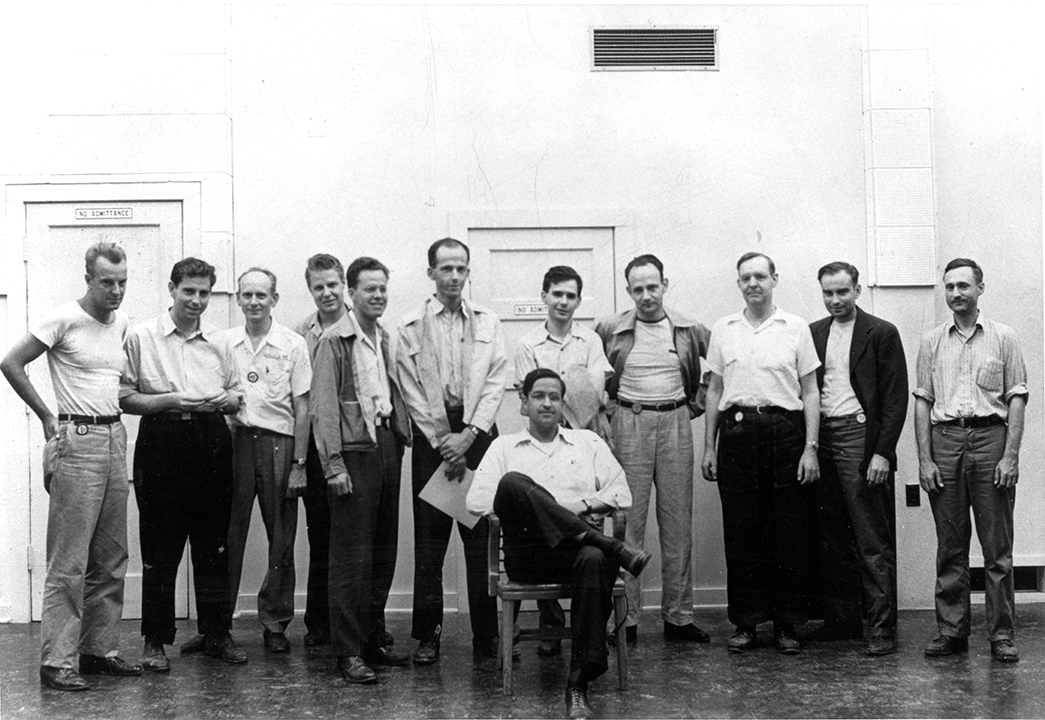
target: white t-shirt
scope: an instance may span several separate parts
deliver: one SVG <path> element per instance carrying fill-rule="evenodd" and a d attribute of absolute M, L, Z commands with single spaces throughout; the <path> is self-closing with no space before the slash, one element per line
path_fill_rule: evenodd
<path fill-rule="evenodd" d="M 626 358 L 618 389 L 618 397 L 632 402 L 647 403 L 671 402 L 685 397 L 680 360 L 673 339 L 673 329 L 667 317 L 657 322 L 636 321 L 633 347 Z"/>
<path fill-rule="evenodd" d="M 821 413 L 827 417 L 843 417 L 863 412 L 863 410 L 853 390 L 850 380 L 850 366 L 849 357 L 855 323 L 855 319 L 845 323 L 833 321 L 830 327 L 825 356 L 825 367 L 823 388 L 821 398 Z"/>
<path fill-rule="evenodd" d="M 48 347 L 47 355 L 59 413 L 106 416 L 119 414 L 118 392 L 123 363 L 123 343 L 130 323 L 126 314 L 116 310 L 112 323 L 106 324 L 99 322 L 84 311 L 76 300 L 51 309 L 30 328 L 29 332 Z"/>

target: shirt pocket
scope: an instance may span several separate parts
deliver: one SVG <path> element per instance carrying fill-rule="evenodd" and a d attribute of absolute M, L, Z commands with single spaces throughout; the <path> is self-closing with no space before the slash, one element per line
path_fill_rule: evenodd
<path fill-rule="evenodd" d="M 342 445 L 347 446 L 370 443 L 365 421 L 360 403 L 356 401 L 340 401 L 340 425 Z"/>
<path fill-rule="evenodd" d="M 263 377 L 266 393 L 270 399 L 280 400 L 290 393 L 289 382 L 291 371 L 291 361 L 282 359 L 272 359 L 266 361 L 265 375 Z"/>
<path fill-rule="evenodd" d="M 988 358 L 983 363 L 977 372 L 976 383 L 982 390 L 989 392 L 1000 392 L 1002 389 L 1004 373 L 1004 363 L 996 358 Z"/>

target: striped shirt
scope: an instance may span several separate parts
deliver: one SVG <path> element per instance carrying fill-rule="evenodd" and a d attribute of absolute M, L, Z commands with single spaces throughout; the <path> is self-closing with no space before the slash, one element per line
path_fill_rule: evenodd
<path fill-rule="evenodd" d="M 966 338 L 952 319 L 924 334 L 918 354 L 915 397 L 928 401 L 932 406 L 930 420 L 934 424 L 966 417 L 981 417 L 996 415 L 1007 421 L 1009 400 L 1016 395 L 1028 396 L 1026 367 L 1017 336 L 1012 328 L 985 318 L 981 312 L 972 334 Z"/>

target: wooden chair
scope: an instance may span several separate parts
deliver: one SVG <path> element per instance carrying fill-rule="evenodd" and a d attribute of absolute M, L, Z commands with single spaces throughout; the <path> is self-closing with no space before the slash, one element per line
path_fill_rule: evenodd
<path fill-rule="evenodd" d="M 490 596 L 501 599 L 501 618 L 499 664 L 502 669 L 503 693 L 510 696 L 513 691 L 513 669 L 512 656 L 514 643 L 518 640 L 571 639 L 570 627 L 556 629 L 522 629 L 516 634 L 514 629 L 517 610 L 523 600 L 554 600 L 572 597 L 572 585 L 564 583 L 527 584 L 510 581 L 503 569 L 500 522 L 495 514 L 489 514 L 488 566 L 488 589 Z M 608 641 L 616 641 L 618 686 L 621 691 L 627 690 L 627 669 L 626 646 L 622 631 L 626 617 L 626 603 L 623 574 L 616 581 L 612 594 L 614 607 L 613 631 L 608 634 Z M 623 541 L 626 521 L 624 511 L 618 510 L 611 514 L 614 538 Z"/>

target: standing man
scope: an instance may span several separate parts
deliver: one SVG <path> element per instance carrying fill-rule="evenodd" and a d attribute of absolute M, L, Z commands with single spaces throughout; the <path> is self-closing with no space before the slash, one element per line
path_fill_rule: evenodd
<path fill-rule="evenodd" d="M 778 280 L 774 262 L 763 253 L 748 252 L 737 261 L 738 284 L 747 305 L 744 310 L 716 321 L 707 360 L 711 370 L 702 472 L 706 480 L 718 483 L 722 505 L 727 576 L 728 617 L 737 627 L 726 648 L 739 654 L 757 646 L 756 625 L 773 620 L 776 649 L 783 654 L 798 654 L 802 647 L 795 635 L 795 625 L 806 621 L 808 610 L 807 591 L 812 578 L 809 515 L 809 485 L 819 478 L 817 451 L 820 416 L 819 394 L 814 372 L 820 365 L 807 324 L 800 318 L 776 308 L 772 296 Z"/>
<path fill-rule="evenodd" d="M 475 470 L 497 432 L 495 422 L 509 372 L 499 319 L 487 309 L 464 299 L 470 256 L 467 246 L 452 237 L 433 242 L 428 251 L 428 277 L 435 283 L 435 293 L 418 310 L 404 317 L 397 353 L 400 380 L 413 423 L 412 471 L 415 550 L 415 567 L 412 636 L 420 642 L 413 659 L 419 665 L 438 662 L 443 614 L 442 568 L 453 524 L 452 518 L 419 498 L 420 492 L 443 462 L 450 466 L 446 478 L 434 478 L 438 482 L 460 482 L 467 468 Z M 471 529 L 458 522 L 458 530 L 464 544 L 473 651 L 478 656 L 496 658 L 498 629 L 496 599 L 489 597 L 486 584 L 487 520 L 482 519 Z"/>
<path fill-rule="evenodd" d="M 170 310 L 130 329 L 124 346 L 125 362 L 120 385 L 120 406 L 125 412 L 142 415 L 134 458 L 134 483 L 139 512 L 139 525 L 143 567 L 143 612 L 141 632 L 144 637 L 143 667 L 151 672 L 169 672 L 170 665 L 163 646 L 174 642 L 176 633 L 174 596 L 179 565 L 187 539 L 191 547 L 199 632 L 204 638 L 189 640 L 182 652 L 202 651 L 231 664 L 246 663 L 247 657 L 230 635 L 232 612 L 230 600 L 227 544 L 232 490 L 232 439 L 224 417 L 238 411 L 243 396 L 236 364 L 223 334 L 200 319 L 208 305 L 216 278 L 214 266 L 191 256 L 174 264 L 168 287 L 173 301 Z"/>
<path fill-rule="evenodd" d="M 309 547 L 309 565 L 304 622 L 307 630 L 302 643 L 309 648 L 330 643 L 330 617 L 328 601 L 328 564 L 330 533 L 330 515 L 327 483 L 312 434 L 310 434 L 306 463 L 307 486 L 303 497 Z M 344 270 L 339 260 L 332 255 L 321 253 L 308 258 L 305 274 L 306 283 L 317 310 L 305 318 L 294 328 L 305 339 L 310 359 L 314 365 L 316 349 L 323 331 L 338 322 L 347 311 L 344 296 Z"/>
<path fill-rule="evenodd" d="M 822 475 L 817 486 L 819 511 L 816 520 L 819 535 L 825 622 L 818 635 L 825 640 L 863 637 L 866 622 L 867 643 L 865 653 L 874 657 L 896 652 L 896 559 L 894 495 L 895 449 L 905 422 L 908 403 L 907 365 L 899 333 L 893 325 L 863 311 L 855 305 L 861 291 L 858 269 L 846 262 L 834 262 L 819 268 L 818 277 L 829 316 L 809 326 L 821 365 L 817 372 L 821 412 L 819 461 Z"/>
<path fill-rule="evenodd" d="M 662 568 L 662 615 L 665 639 L 708 642 L 709 634 L 693 623 L 692 603 L 693 438 L 691 420 L 704 412 L 705 389 L 702 383 L 700 358 L 706 357 L 710 335 L 705 326 L 663 306 L 668 286 L 660 259 L 647 253 L 628 262 L 624 273 L 635 308 L 599 321 L 596 329 L 614 372 L 607 387 L 610 400 L 617 403 L 611 420 L 615 454 L 624 468 L 634 502 L 627 516 L 627 543 L 640 549 L 644 547 L 651 487 L 657 486 L 656 511 L 659 526 Z M 641 586 L 635 577 L 625 579 L 628 602 L 627 640 L 635 643 L 641 607 Z"/>
<path fill-rule="evenodd" d="M 332 642 L 338 671 L 347 682 L 361 684 L 377 683 L 378 678 L 371 665 L 397 666 L 408 663 L 411 657 L 386 647 L 384 613 L 396 565 L 402 449 L 410 442 L 409 418 L 396 375 L 389 334 L 379 321 L 387 305 L 388 268 L 375 258 L 361 257 L 349 264 L 346 279 L 353 308 L 322 334 L 316 351 L 311 408 L 316 444 L 330 492 L 331 531 L 329 576 Z"/>
<path fill-rule="evenodd" d="M 258 617 L 263 627 L 263 644 L 269 652 L 288 652 L 291 647 L 284 630 L 293 619 L 295 584 L 294 549 L 298 511 L 297 499 L 306 486 L 305 464 L 309 433 L 308 394 L 313 374 L 304 338 L 273 320 L 271 314 L 279 299 L 275 274 L 254 266 L 238 278 L 237 302 L 245 317 L 245 326 L 230 329 L 226 334 L 243 386 L 245 401 L 233 417 L 234 481 L 228 541 L 230 605 L 236 608 L 246 544 L 255 497 L 257 497 L 269 544 L 267 572 L 257 599 Z"/>
<path fill-rule="evenodd" d="M 1018 463 L 1028 391 L 1026 370 L 1020 345 L 1013 329 L 982 316 L 977 304 L 985 289 L 982 268 L 973 260 L 958 257 L 947 264 L 943 277 L 946 302 L 954 317 L 924 335 L 918 355 L 915 413 L 920 483 L 929 496 L 937 533 L 937 576 L 935 596 L 938 633 L 925 647 L 925 656 L 944 656 L 967 651 L 970 631 L 969 550 L 971 531 L 969 512 L 971 507 L 983 552 L 986 583 L 986 623 L 992 658 L 1002 662 L 1018 662 L 1019 654 L 1014 644 L 1013 509 L 1019 472 Z"/>
<path fill-rule="evenodd" d="M 467 509 L 478 516 L 496 512 L 504 528 L 504 566 L 512 581 L 531 583 L 568 583 L 572 585 L 571 612 L 572 654 L 566 692 L 567 717 L 593 717 L 586 695 L 588 684 L 607 670 L 606 626 L 612 610 L 612 593 L 620 565 L 636 577 L 649 561 L 651 555 L 601 533 L 602 521 L 609 512 L 629 507 L 631 496 L 623 470 L 604 441 L 589 431 L 560 427 L 566 383 L 553 370 L 540 368 L 527 373 L 521 386 L 521 413 L 529 418 L 527 430 L 496 439 L 477 471 L 467 497 Z"/>
<path fill-rule="evenodd" d="M 586 428 L 594 431 L 605 439 L 610 437 L 608 422 L 602 409 L 605 381 L 614 372 L 604 355 L 601 339 L 595 332 L 573 321 L 574 314 L 581 303 L 582 279 L 573 267 L 555 266 L 548 270 L 543 279 L 541 298 L 548 310 L 546 321 L 520 338 L 515 355 L 515 386 L 520 389 L 528 373 L 537 368 L 547 368 L 555 371 L 570 388 L 570 392 L 562 397 L 561 410 L 566 426 L 576 429 Z M 565 617 L 558 600 L 540 600 L 540 626 L 552 628 L 565 626 Z M 537 647 L 537 654 L 547 656 L 558 655 L 561 651 L 561 640 L 542 640 Z M 570 397 L 584 398 L 575 407 Z"/>
<path fill-rule="evenodd" d="M 57 690 L 80 691 L 91 688 L 80 674 L 140 675 L 143 667 L 123 661 L 117 654 L 118 625 L 122 615 L 127 552 L 126 510 L 128 490 L 126 472 L 126 431 L 120 420 L 118 393 L 123 360 L 122 345 L 128 326 L 127 315 L 118 311 L 125 293 L 127 277 L 126 252 L 111 242 L 92 245 L 85 254 L 87 292 L 81 299 L 60 305 L 41 317 L 4 357 L 0 368 L 16 393 L 40 419 L 46 441 L 44 479 L 49 498 L 46 575 L 42 615 L 40 676 L 43 684 Z M 26 373 L 26 366 L 46 352 L 58 408 L 57 417 L 41 397 Z"/>

